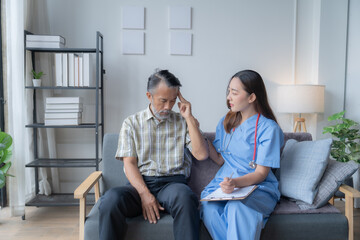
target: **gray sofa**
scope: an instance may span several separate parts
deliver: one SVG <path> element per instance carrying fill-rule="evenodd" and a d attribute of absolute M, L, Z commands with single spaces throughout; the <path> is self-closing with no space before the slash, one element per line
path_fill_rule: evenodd
<path fill-rule="evenodd" d="M 292 202 L 282 197 L 274 212 L 270 217 L 261 235 L 261 239 L 315 239 L 319 240 L 344 239 L 348 239 L 349 230 L 347 217 L 343 215 L 333 206 L 329 204 L 322 208 L 315 210 L 308 210 L 302 211 Z M 87 193 L 95 186 L 95 200 L 99 199 L 101 189 L 101 194 L 103 194 L 109 189 L 113 187 L 125 184 L 127 181 L 123 171 L 123 162 L 114 158 L 118 142 L 118 134 L 106 134 L 103 141 L 103 148 L 102 171 L 94 172 L 75 190 L 74 197 L 80 200 L 80 239 L 94 240 L 98 238 L 99 215 L 98 208 L 100 199 L 86 217 L 86 209 L 85 205 Z M 173 239 L 172 217 L 167 214 L 163 214 L 157 224 L 151 224 L 144 220 L 142 216 L 128 219 L 128 227 L 126 239 L 134 240 L 139 239 L 143 240 L 148 239 Z M 191 175 L 189 179 L 189 185 L 195 193 L 199 196 L 203 188 L 212 179 L 219 168 L 211 159 L 203 161 L 193 160 Z M 308 140 L 312 140 L 311 135 L 307 133 L 285 133 L 285 140 L 291 138 L 299 141 Z M 201 224 L 200 235 L 200 240 L 211 239 L 211 238 L 203 224 Z M 205 133 L 209 139 L 214 139 L 214 133 Z M 352 239 L 352 232 L 350 232 L 349 239 Z"/>

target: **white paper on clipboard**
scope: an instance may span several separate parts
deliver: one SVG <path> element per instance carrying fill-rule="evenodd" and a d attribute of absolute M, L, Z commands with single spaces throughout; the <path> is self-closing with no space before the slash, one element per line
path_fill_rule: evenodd
<path fill-rule="evenodd" d="M 232 200 L 236 200 L 243 199 L 250 195 L 258 186 L 256 185 L 252 185 L 250 186 L 239 188 L 235 188 L 235 190 L 233 192 L 229 194 L 225 193 L 219 188 L 204 198 L 199 201 L 219 201 Z"/>

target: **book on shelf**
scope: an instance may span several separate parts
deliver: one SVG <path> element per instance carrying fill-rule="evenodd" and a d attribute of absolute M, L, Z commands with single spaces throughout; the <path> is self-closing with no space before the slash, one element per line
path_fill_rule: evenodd
<path fill-rule="evenodd" d="M 75 54 L 73 53 L 69 53 L 68 59 L 68 63 L 69 77 L 68 81 L 69 85 L 67 85 L 73 87 L 75 86 L 74 82 L 75 76 Z"/>
<path fill-rule="evenodd" d="M 61 110 L 66 109 L 75 109 L 79 110 L 82 109 L 82 103 L 76 103 L 60 104 L 50 104 L 46 103 L 45 107 L 46 111 L 53 109 Z"/>
<path fill-rule="evenodd" d="M 79 56 L 78 67 L 79 69 L 78 73 L 79 71 L 79 76 L 78 87 L 83 87 L 84 85 L 83 80 L 84 82 L 83 77 L 83 56 Z"/>
<path fill-rule="evenodd" d="M 65 38 L 59 35 L 41 35 L 29 34 L 27 35 L 26 36 L 26 41 L 44 42 L 59 42 L 65 44 Z"/>
<path fill-rule="evenodd" d="M 74 86 L 77 87 L 79 86 L 79 55 L 75 55 L 74 60 Z"/>
<path fill-rule="evenodd" d="M 88 53 L 84 53 L 83 56 L 83 86 L 85 87 L 89 87 L 90 85 L 90 54 Z"/>
<path fill-rule="evenodd" d="M 46 99 L 46 103 L 49 104 L 59 104 L 76 103 L 80 103 L 82 102 L 82 98 L 80 97 L 47 97 Z"/>
<path fill-rule="evenodd" d="M 66 53 L 62 53 L 62 85 L 63 87 L 67 87 L 68 85 L 68 54 Z"/>
<path fill-rule="evenodd" d="M 64 119 L 77 118 L 81 118 L 82 116 L 81 112 L 45 112 L 45 119 Z"/>
<path fill-rule="evenodd" d="M 38 42 L 30 41 L 26 41 L 26 47 L 29 48 L 63 48 L 66 46 L 63 43 L 59 42 Z"/>
<path fill-rule="evenodd" d="M 82 121 L 81 118 L 64 118 L 60 119 L 45 119 L 44 124 L 47 125 L 77 125 L 81 124 Z"/>
<path fill-rule="evenodd" d="M 62 80 L 63 69 L 62 68 L 62 53 L 55 53 L 55 82 L 56 86 L 61 86 L 63 85 Z"/>
<path fill-rule="evenodd" d="M 81 108 L 76 108 L 74 109 L 46 109 L 46 113 L 79 113 L 83 112 L 83 109 Z"/>

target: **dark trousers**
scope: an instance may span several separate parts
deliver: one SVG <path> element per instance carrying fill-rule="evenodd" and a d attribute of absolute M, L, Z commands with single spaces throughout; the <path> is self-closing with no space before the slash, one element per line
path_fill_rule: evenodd
<path fill-rule="evenodd" d="M 150 191 L 156 198 L 160 204 L 174 219 L 174 227 L 173 225 L 174 237 L 178 240 L 183 239 L 192 240 L 199 239 L 199 216 L 198 207 L 199 203 L 197 197 L 187 185 L 184 175 L 175 175 L 177 176 L 157 177 L 144 177 L 145 182 Z M 142 214 L 142 209 L 141 200 L 139 195 L 135 188 L 129 184 L 125 186 L 113 188 L 107 191 L 101 198 L 101 203 L 99 207 L 100 216 L 99 219 L 99 234 L 100 240 L 124 239 L 127 228 L 126 218 L 136 217 Z"/>

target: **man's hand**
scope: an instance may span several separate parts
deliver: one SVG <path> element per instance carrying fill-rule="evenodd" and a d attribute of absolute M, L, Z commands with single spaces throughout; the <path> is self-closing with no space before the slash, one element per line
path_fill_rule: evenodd
<path fill-rule="evenodd" d="M 228 194 L 234 191 L 235 185 L 235 184 L 232 178 L 225 177 L 223 181 L 219 184 L 223 192 Z"/>
<path fill-rule="evenodd" d="M 159 210 L 164 210 L 164 209 L 159 203 L 155 197 L 149 192 L 147 192 L 145 193 L 140 195 L 142 204 L 142 208 L 144 219 L 149 221 L 151 223 L 157 223 L 157 219 L 158 221 L 160 218 L 160 214 Z"/>
<path fill-rule="evenodd" d="M 180 101 L 179 103 L 178 101 L 178 105 L 180 112 L 180 114 L 186 119 L 192 116 L 191 107 L 191 103 L 184 99 L 179 89 L 178 93 L 178 97 Z"/>

